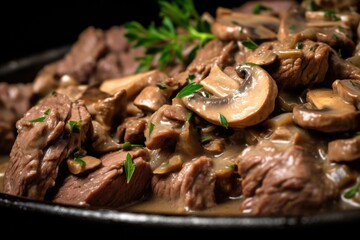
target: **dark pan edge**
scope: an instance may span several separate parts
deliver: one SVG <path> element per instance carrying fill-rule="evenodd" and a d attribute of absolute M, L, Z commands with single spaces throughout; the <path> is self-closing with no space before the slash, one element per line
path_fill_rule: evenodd
<path fill-rule="evenodd" d="M 137 213 L 105 209 L 87 208 L 42 202 L 35 201 L 0 193 L 0 209 L 10 209 L 18 211 L 18 215 L 38 213 L 47 216 L 66 218 L 77 221 L 82 220 L 104 224 L 112 224 L 116 225 L 125 224 L 130 226 L 145 227 L 185 228 L 202 229 L 214 228 L 215 229 L 241 229 L 245 230 L 260 229 L 284 229 L 314 227 L 326 227 L 332 225 L 341 226 L 339 225 L 360 224 L 360 210 L 342 211 L 337 211 L 306 216 L 296 217 L 288 217 L 284 216 L 274 217 L 267 216 L 261 217 L 249 217 L 239 216 L 240 217 L 219 216 L 174 215 L 153 214 L 143 213 Z"/>

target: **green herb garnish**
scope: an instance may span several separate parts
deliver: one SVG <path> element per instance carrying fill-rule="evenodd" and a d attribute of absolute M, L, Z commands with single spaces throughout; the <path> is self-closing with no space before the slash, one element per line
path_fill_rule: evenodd
<path fill-rule="evenodd" d="M 270 11 L 274 10 L 270 7 L 263 5 L 259 3 L 258 3 L 253 7 L 252 12 L 254 14 L 259 14 L 263 11 Z"/>
<path fill-rule="evenodd" d="M 236 164 L 231 164 L 227 166 L 228 168 L 235 169 L 236 168 Z"/>
<path fill-rule="evenodd" d="M 303 43 L 301 42 L 297 42 L 295 46 L 295 49 L 302 49 L 303 47 Z"/>
<path fill-rule="evenodd" d="M 150 121 L 149 130 L 149 134 L 150 136 L 153 131 L 155 126 L 152 122 L 151 123 Z"/>
<path fill-rule="evenodd" d="M 46 116 L 50 113 L 51 109 L 49 108 L 50 109 L 46 109 L 44 112 L 44 116 L 34 119 L 30 120 L 31 123 L 35 123 L 44 122 L 46 118 Z"/>
<path fill-rule="evenodd" d="M 223 127 L 227 129 L 228 127 L 228 122 L 226 118 L 225 119 L 225 115 L 224 117 L 221 113 L 219 113 L 219 117 L 220 123 Z"/>
<path fill-rule="evenodd" d="M 195 82 L 192 82 L 186 86 L 180 90 L 180 91 L 176 96 L 176 98 L 181 98 L 192 94 L 196 91 L 202 88 L 204 86 L 200 84 L 196 84 Z"/>
<path fill-rule="evenodd" d="M 205 136 L 201 138 L 201 143 L 205 143 L 210 141 L 214 139 L 213 138 L 212 136 Z"/>
<path fill-rule="evenodd" d="M 195 77 L 195 74 L 189 74 L 186 80 L 190 83 L 191 82 L 195 79 L 196 75 Z"/>
<path fill-rule="evenodd" d="M 209 93 L 206 91 L 202 91 L 201 94 L 203 97 L 208 98 L 209 98 Z"/>
<path fill-rule="evenodd" d="M 29 121 L 32 123 L 44 122 L 46 118 L 47 117 L 41 117 L 37 118 Z"/>
<path fill-rule="evenodd" d="M 81 167 L 85 167 L 86 163 L 84 160 L 77 156 L 74 156 L 74 162 L 78 163 Z"/>
<path fill-rule="evenodd" d="M 316 4 L 314 0 L 311 0 L 310 3 L 310 10 L 313 11 L 318 11 L 319 10 L 319 6 Z"/>
<path fill-rule="evenodd" d="M 359 191 L 360 193 L 360 183 L 357 184 L 349 189 L 344 193 L 344 197 L 348 199 L 350 199 L 354 197 Z"/>
<path fill-rule="evenodd" d="M 80 133 L 81 128 L 80 127 L 82 122 L 81 120 L 77 121 L 70 120 L 68 123 L 70 127 L 70 133 Z"/>
<path fill-rule="evenodd" d="M 252 50 L 256 50 L 254 49 L 258 48 L 258 46 L 254 41 L 250 39 L 246 39 L 246 40 L 241 41 L 242 45 L 247 48 Z"/>
<path fill-rule="evenodd" d="M 191 119 L 193 115 L 193 112 L 189 112 L 186 117 L 186 121 L 189 122 Z"/>
<path fill-rule="evenodd" d="M 122 145 L 122 149 L 127 151 L 133 149 L 131 148 L 139 147 L 143 147 L 143 145 L 139 144 L 133 144 L 129 142 L 124 142 Z"/>
<path fill-rule="evenodd" d="M 202 19 L 197 12 L 195 8 L 192 0 L 176 0 L 172 1 L 162 0 L 158 0 L 158 4 L 160 5 L 160 16 L 162 20 L 160 25 L 156 27 L 155 23 L 150 24 L 147 28 L 138 22 L 134 21 L 130 22 L 124 24 L 127 39 L 132 43 L 134 48 L 143 47 L 146 49 L 144 57 L 138 58 L 140 65 L 137 70 L 138 72 L 150 69 L 154 60 L 155 56 L 159 56 L 159 68 L 164 69 L 169 63 L 174 62 L 183 63 L 190 62 L 195 55 L 196 51 L 207 42 L 215 37 L 211 32 L 210 24 Z M 186 59 L 183 58 L 182 51 L 185 47 L 194 42 L 198 43 L 190 52 Z M 176 29 L 181 28 L 184 33 L 180 35 Z"/>
<path fill-rule="evenodd" d="M 131 156 L 130 153 L 127 153 L 124 165 L 123 166 L 125 173 L 127 183 L 129 183 L 132 177 L 136 167 L 135 166 L 134 164 Z"/>
<path fill-rule="evenodd" d="M 51 109 L 50 108 L 48 109 L 43 113 L 46 115 L 48 115 L 50 113 Z"/>
<path fill-rule="evenodd" d="M 297 26 L 295 24 L 291 24 L 290 26 L 289 24 L 289 28 L 288 26 L 289 30 L 293 31 L 293 32 L 297 30 Z"/>
<path fill-rule="evenodd" d="M 244 62 L 244 65 L 253 66 L 258 66 L 258 64 L 250 62 L 246 62 L 245 64 Z"/>
<path fill-rule="evenodd" d="M 335 12 L 332 10 L 325 10 L 324 13 L 324 17 L 330 18 L 332 21 L 338 21 L 342 20 L 340 18 L 336 16 Z"/>
<path fill-rule="evenodd" d="M 168 88 L 168 85 L 165 83 L 158 83 L 157 86 L 159 89 L 163 90 Z"/>

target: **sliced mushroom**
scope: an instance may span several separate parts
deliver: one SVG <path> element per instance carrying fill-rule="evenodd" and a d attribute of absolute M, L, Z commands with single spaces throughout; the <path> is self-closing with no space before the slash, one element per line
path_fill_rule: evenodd
<path fill-rule="evenodd" d="M 240 82 L 235 80 L 236 79 L 232 78 L 226 74 L 220 69 L 218 65 L 215 64 L 212 68 L 210 74 L 206 78 L 201 81 L 201 84 L 206 91 L 218 97 L 224 97 L 232 93 L 234 89 L 238 89 L 240 86 Z"/>
<path fill-rule="evenodd" d="M 107 80 L 102 83 L 100 87 L 101 91 L 108 93 L 112 95 L 119 91 L 123 89 L 126 90 L 128 98 L 131 99 L 141 91 L 145 87 L 149 85 L 155 85 L 166 80 L 167 76 L 163 73 L 157 70 L 153 70 L 148 72 L 136 74 L 119 78 Z"/>
<path fill-rule="evenodd" d="M 249 38 L 254 40 L 263 39 L 276 39 L 276 33 L 279 26 L 279 20 L 275 17 L 268 15 L 257 15 L 241 13 L 233 11 L 229 9 L 219 7 L 217 10 L 217 16 L 215 21 L 212 26 L 212 32 L 216 35 L 218 39 L 223 40 L 244 40 Z"/>
<path fill-rule="evenodd" d="M 338 94 L 341 98 L 357 107 L 357 109 L 360 109 L 360 81 L 358 80 L 336 80 L 332 85 L 334 92 Z"/>
<path fill-rule="evenodd" d="M 89 170 L 95 168 L 101 164 L 101 160 L 97 158 L 90 156 L 84 156 L 84 157 L 72 159 L 68 159 L 67 162 L 68 167 L 69 171 L 73 174 L 79 174 Z"/>
<path fill-rule="evenodd" d="M 186 107 L 199 115 L 209 122 L 222 126 L 220 119 L 220 114 L 226 118 L 229 127 L 240 128 L 254 125 L 263 121 L 267 118 L 274 109 L 275 101 L 277 94 L 277 85 L 270 75 L 263 69 L 256 65 L 243 64 L 237 67 L 237 70 L 240 75 L 244 77 L 244 81 L 238 89 L 234 89 L 232 93 L 224 97 L 218 97 L 204 98 L 201 94 L 197 93 L 192 94 L 183 98 L 182 99 Z"/>
<path fill-rule="evenodd" d="M 360 136 L 357 136 L 350 139 L 340 139 L 329 142 L 328 147 L 328 158 L 330 161 L 339 162 L 345 161 L 346 162 L 350 161 L 359 160 L 360 158 Z"/>
<path fill-rule="evenodd" d="M 180 155 L 173 155 L 168 161 L 164 162 L 152 172 L 155 174 L 165 174 L 176 171 L 177 170 L 181 168 L 184 162 L 183 161 Z"/>
<path fill-rule="evenodd" d="M 317 90 L 312 90 L 307 93 L 307 99 L 308 103 L 294 107 L 293 111 L 294 117 L 294 122 L 305 128 L 314 129 L 323 132 L 339 132 L 358 129 L 360 117 L 360 112 L 356 111 L 355 107 L 345 101 L 330 89 L 315 89 Z"/>

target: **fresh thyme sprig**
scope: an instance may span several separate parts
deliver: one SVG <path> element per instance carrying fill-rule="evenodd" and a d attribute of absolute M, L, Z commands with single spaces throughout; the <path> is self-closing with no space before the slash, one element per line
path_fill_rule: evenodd
<path fill-rule="evenodd" d="M 162 19 L 161 25 L 157 26 L 152 22 L 147 28 L 138 22 L 134 21 L 130 22 L 124 24 L 127 39 L 132 43 L 134 48 L 141 47 L 145 47 L 145 55 L 137 59 L 140 63 L 137 72 L 145 71 L 151 68 L 156 56 L 159 56 L 158 65 L 160 69 L 164 69 L 170 62 L 185 63 L 191 61 L 193 56 L 195 56 L 194 52 L 202 46 L 208 41 L 216 37 L 211 33 L 209 23 L 201 19 L 195 8 L 192 0 L 175 0 L 170 2 L 165 0 L 158 0 L 160 7 L 160 16 Z M 196 43 L 189 55 L 184 58 L 182 51 L 190 43 Z M 183 30 L 181 34 L 177 31 L 179 27 Z"/>

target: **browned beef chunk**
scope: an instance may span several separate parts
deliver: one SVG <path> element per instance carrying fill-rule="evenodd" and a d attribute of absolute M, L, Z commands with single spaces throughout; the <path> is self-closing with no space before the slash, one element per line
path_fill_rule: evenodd
<path fill-rule="evenodd" d="M 105 35 L 103 31 L 99 29 L 95 29 L 94 27 L 88 27 L 85 31 L 81 33 L 78 40 L 72 47 L 70 51 L 59 63 L 57 67 L 57 74 L 61 76 L 66 74 L 71 76 L 81 83 L 86 83 L 91 75 L 94 71 L 98 60 L 104 53 L 106 50 Z"/>
<path fill-rule="evenodd" d="M 242 183 L 243 189 L 243 195 L 245 199 L 241 206 L 243 212 L 251 215 L 268 214 L 272 215 L 279 214 L 303 214 L 312 210 L 318 210 L 325 206 L 335 195 L 334 186 L 325 175 L 323 171 L 314 161 L 313 157 L 307 154 L 304 148 L 297 146 L 291 146 L 285 151 L 277 151 L 273 152 L 264 150 L 261 146 L 252 146 L 244 150 L 238 161 L 238 172 L 243 179 Z"/>
<path fill-rule="evenodd" d="M 4 181 L 4 192 L 15 195 L 24 196 L 35 199 L 43 199 L 48 189 L 54 185 L 60 163 L 71 154 L 74 150 L 79 148 L 91 129 L 91 116 L 83 105 L 76 103 L 72 103 L 66 95 L 57 94 L 57 96 L 50 96 L 44 99 L 37 105 L 30 109 L 23 118 L 18 121 L 16 125 L 18 131 L 18 135 L 11 151 L 9 165 L 5 174 Z M 70 120 L 73 123 L 71 128 Z"/>
<path fill-rule="evenodd" d="M 145 131 L 146 143 L 145 141 L 146 146 L 150 149 L 156 149 L 160 148 L 173 147 L 177 142 L 182 129 L 183 124 L 185 123 L 188 112 L 183 106 L 179 105 L 164 105 L 150 117 Z M 150 126 L 152 127 L 150 132 Z"/>
<path fill-rule="evenodd" d="M 235 53 L 236 47 L 235 43 L 233 42 L 226 43 L 218 40 L 213 40 L 208 43 L 202 48 L 198 51 L 195 58 L 187 68 L 188 73 L 189 72 L 198 74 L 202 77 L 199 79 L 202 79 L 208 75 L 213 65 L 216 64 L 221 68 L 223 68 L 234 63 L 234 58 L 233 54 Z"/>
<path fill-rule="evenodd" d="M 0 153 L 5 154 L 9 153 L 13 144 L 15 140 L 16 135 L 15 124 L 17 120 L 21 118 L 30 107 L 31 105 L 31 100 L 33 96 L 32 85 L 30 84 L 16 84 L 0 83 L 0 147 Z"/>
<path fill-rule="evenodd" d="M 320 83 L 324 81 L 329 65 L 329 57 L 331 53 L 331 49 L 327 44 L 319 42 L 314 42 L 310 40 L 302 41 L 302 49 L 294 50 L 295 46 L 291 46 L 287 43 L 271 42 L 267 42 L 259 46 L 250 58 L 257 59 L 256 54 L 260 59 L 264 55 L 260 53 L 270 51 L 277 54 L 277 59 L 271 64 L 264 67 L 271 75 L 281 88 L 295 88 L 307 86 L 312 86 Z"/>
<path fill-rule="evenodd" d="M 96 170 L 84 176 L 79 176 L 69 175 L 61 184 L 53 199 L 53 201 L 61 203 L 82 205 L 85 204 L 94 206 L 111 207 L 118 207 L 136 200 L 142 197 L 150 183 L 151 175 L 151 171 L 149 163 L 144 160 L 148 158 L 147 152 L 142 149 L 140 150 L 134 150 L 130 152 L 120 151 L 115 152 L 105 155 L 101 158 L 102 162 L 102 166 Z M 123 166 L 127 153 L 131 154 L 135 166 L 135 170 L 128 184 L 126 179 Z"/>
<path fill-rule="evenodd" d="M 21 84 L 23 83 L 16 84 L 0 83 L 0 106 L 2 105 L 7 109 L 11 110 L 12 111 L 16 114 L 16 118 L 18 119 L 22 117 L 31 106 L 32 104 L 31 100 L 33 96 L 32 85 L 33 84 Z"/>
<path fill-rule="evenodd" d="M 135 117 L 131 118 L 127 118 L 123 124 L 118 127 L 117 132 L 118 138 L 120 138 L 120 141 L 135 143 L 143 143 L 145 140 L 144 132 L 146 127 L 147 122 L 147 118 L 138 118 Z"/>
<path fill-rule="evenodd" d="M 205 157 L 201 157 L 193 161 L 186 163 L 180 171 L 176 173 L 171 173 L 168 175 L 154 175 L 152 182 L 152 187 L 154 196 L 175 202 L 179 209 L 180 210 L 192 209 L 195 210 L 210 208 L 216 205 L 215 200 L 215 174 L 212 170 L 212 159 Z"/>

